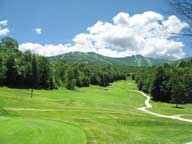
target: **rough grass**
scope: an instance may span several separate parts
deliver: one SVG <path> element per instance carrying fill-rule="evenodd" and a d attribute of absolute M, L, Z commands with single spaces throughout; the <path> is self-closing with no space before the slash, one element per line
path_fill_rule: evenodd
<path fill-rule="evenodd" d="M 136 108 L 144 106 L 145 97 L 136 92 L 131 91 L 137 88 L 133 81 L 129 81 L 133 84 L 128 84 L 127 80 L 113 83 L 111 87 L 104 88 L 96 86 L 92 86 L 87 88 L 78 88 L 74 91 L 70 91 L 63 88 L 51 91 L 41 90 L 35 90 L 34 97 L 30 99 L 30 90 L 23 90 L 4 88 L 0 88 L 0 105 L 3 109 L 10 108 L 22 108 L 45 109 L 50 109 L 61 110 L 59 111 L 8 111 L 9 114 L 1 114 L 0 123 L 0 144 L 17 144 L 24 143 L 35 144 L 48 143 L 55 144 L 64 143 L 79 144 L 84 143 L 93 144 L 91 143 L 100 144 L 178 144 L 184 143 L 192 141 L 192 124 L 175 120 L 165 119 L 152 116 L 149 115 L 137 110 Z M 157 110 L 157 105 L 164 107 L 165 104 L 157 103 L 152 104 L 156 106 L 151 110 Z M 178 110 L 167 105 L 173 112 L 177 113 Z M 187 112 L 185 109 L 181 109 L 179 114 Z M 191 105 L 187 106 L 190 110 Z"/>
<path fill-rule="evenodd" d="M 181 116 L 182 118 L 191 119 L 192 119 L 192 115 L 185 115 Z"/>
<path fill-rule="evenodd" d="M 153 102 L 155 101 L 152 102 L 153 108 L 150 110 L 152 111 L 163 114 L 172 115 L 183 114 L 187 114 L 192 115 L 192 104 L 179 105 L 179 108 L 176 108 L 175 104 L 164 103 L 160 102 Z"/>

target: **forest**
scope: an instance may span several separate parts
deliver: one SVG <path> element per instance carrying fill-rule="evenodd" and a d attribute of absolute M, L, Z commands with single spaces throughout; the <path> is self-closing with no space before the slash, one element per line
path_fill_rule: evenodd
<path fill-rule="evenodd" d="M 192 60 L 188 60 L 186 61 L 182 61 L 178 64 L 177 65 L 173 64 L 165 64 L 159 67 L 151 67 L 143 70 L 137 73 L 135 77 L 134 77 L 137 83 L 139 90 L 141 90 L 145 92 L 150 94 L 152 96 L 153 100 L 158 101 L 165 102 L 174 103 L 178 104 L 176 106 L 179 104 L 192 103 Z"/>
<path fill-rule="evenodd" d="M 45 89 L 55 89 L 62 86 L 68 89 L 74 89 L 75 86 L 82 87 L 88 86 L 92 84 L 93 85 L 107 86 L 114 81 L 126 79 L 127 75 L 136 68 L 127 67 L 118 65 L 112 65 L 82 64 L 80 63 L 68 64 L 63 61 L 53 62 L 49 62 L 48 58 L 33 54 L 29 52 L 21 53 L 18 49 L 18 44 L 16 40 L 10 37 L 6 37 L 1 40 L 0 47 L 0 86 L 5 86 L 17 88 L 22 88 Z"/>
<path fill-rule="evenodd" d="M 139 89 L 151 95 L 153 100 L 157 101 L 175 103 L 177 104 L 192 103 L 192 60 L 182 61 L 178 64 L 165 64 L 161 66 L 154 66 L 146 68 L 132 67 L 121 65 L 97 64 L 93 64 L 73 63 L 69 64 L 64 61 L 56 61 L 50 62 L 48 58 L 27 52 L 23 53 L 18 50 L 18 44 L 16 40 L 10 37 L 6 37 L 1 40 L 0 47 L 0 86 L 6 86 L 16 88 L 48 89 L 56 89 L 60 87 L 65 87 L 68 89 L 74 89 L 75 86 L 82 87 L 86 87 L 90 85 L 108 86 L 111 83 L 118 80 L 125 80 L 128 76 L 132 76 L 133 79 L 136 80 Z"/>

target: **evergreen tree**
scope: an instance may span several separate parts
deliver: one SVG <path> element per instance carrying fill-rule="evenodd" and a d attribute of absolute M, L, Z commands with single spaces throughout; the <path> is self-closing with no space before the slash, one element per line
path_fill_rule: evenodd
<path fill-rule="evenodd" d="M 6 65 L 7 70 L 6 73 L 6 82 L 7 86 L 14 87 L 16 84 L 17 86 L 17 73 L 18 75 L 17 71 L 17 67 L 15 59 L 12 55 L 10 58 L 9 56 L 9 58 Z"/>
<path fill-rule="evenodd" d="M 171 88 L 171 102 L 176 104 L 176 108 L 180 107 L 177 105 L 181 104 L 184 104 L 186 96 L 186 88 L 184 84 L 184 80 L 182 76 L 181 76 L 176 73 L 176 74 L 171 77 L 169 84 Z"/>
<path fill-rule="evenodd" d="M 47 89 L 50 87 L 50 81 L 51 77 L 50 73 L 51 75 L 50 71 L 51 72 L 49 63 L 47 59 L 48 58 L 43 58 L 45 57 L 41 58 L 40 63 L 39 61 L 40 68 L 39 66 L 40 74 L 40 80 L 41 84 L 40 84 L 42 88 Z"/>
<path fill-rule="evenodd" d="M 170 91 L 168 85 L 169 80 L 170 76 L 167 69 L 167 72 L 163 67 L 159 67 L 158 69 L 157 67 L 157 72 L 155 76 L 155 78 L 153 82 L 151 93 L 151 96 L 152 94 L 154 100 L 159 101 L 169 102 L 170 100 Z"/>
<path fill-rule="evenodd" d="M 76 82 L 74 72 L 73 73 L 72 69 L 69 69 L 66 74 L 66 88 L 72 90 L 75 88 Z"/>
<path fill-rule="evenodd" d="M 2 57 L 0 55 L 0 86 L 3 86 L 6 78 L 6 70 L 7 70 Z"/>
<path fill-rule="evenodd" d="M 39 88 L 40 86 L 40 73 L 39 68 L 38 61 L 35 55 L 33 55 L 32 62 L 32 70 L 31 83 L 31 87 L 34 88 Z"/>

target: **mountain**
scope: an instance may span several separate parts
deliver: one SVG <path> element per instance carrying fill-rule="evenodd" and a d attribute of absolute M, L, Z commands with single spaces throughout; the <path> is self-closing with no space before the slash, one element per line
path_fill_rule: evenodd
<path fill-rule="evenodd" d="M 146 66 L 159 65 L 165 63 L 170 62 L 169 60 L 157 59 L 150 58 L 139 55 L 130 56 L 122 58 L 114 58 L 101 55 L 97 54 L 93 52 L 84 53 L 82 52 L 71 52 L 60 55 L 49 57 L 47 58 L 51 61 L 64 61 L 72 63 L 77 63 L 75 62 L 82 63 L 100 64 L 115 64 L 131 66 Z"/>
<path fill-rule="evenodd" d="M 192 57 L 188 57 L 186 58 L 180 59 L 172 62 L 172 64 L 177 66 L 184 62 L 186 63 L 184 64 L 191 63 L 192 63 Z"/>

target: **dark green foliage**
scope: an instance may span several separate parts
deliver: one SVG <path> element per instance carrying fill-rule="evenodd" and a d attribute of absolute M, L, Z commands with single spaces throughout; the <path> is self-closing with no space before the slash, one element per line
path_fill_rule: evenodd
<path fill-rule="evenodd" d="M 111 82 L 119 80 L 125 80 L 128 75 L 134 68 L 129 68 L 121 66 L 115 65 L 111 65 L 85 64 L 77 64 L 79 63 L 74 64 L 70 64 L 63 62 L 54 62 L 53 64 L 52 62 L 52 67 L 54 70 L 55 71 L 55 75 L 58 86 L 65 86 L 69 89 L 73 89 L 75 85 L 76 86 L 81 87 L 86 87 L 90 85 L 91 84 L 93 85 L 108 86 Z"/>
<path fill-rule="evenodd" d="M 135 72 L 137 68 L 133 67 L 129 67 L 117 65 L 105 64 L 94 64 L 72 63 L 66 63 L 61 61 L 55 62 L 50 63 L 48 59 L 44 57 L 32 54 L 30 52 L 22 53 L 18 50 L 18 45 L 17 41 L 9 37 L 7 37 L 1 40 L 0 47 L 0 86 L 5 86 L 19 88 L 26 88 L 37 89 L 54 89 L 59 87 L 64 86 L 69 89 L 74 89 L 75 86 L 82 87 L 86 87 L 90 85 L 94 85 L 107 86 L 114 81 L 120 80 L 124 80 L 130 73 Z"/>
<path fill-rule="evenodd" d="M 152 98 L 155 99 L 153 100 L 160 101 L 169 102 L 170 100 L 170 90 L 168 86 L 169 80 L 172 74 L 170 72 L 169 74 L 169 69 L 165 69 L 162 67 L 158 67 L 156 71 L 156 74 L 154 80 L 152 84 L 151 93 L 152 96 L 156 96 Z"/>
<path fill-rule="evenodd" d="M 2 86 L 5 81 L 6 77 L 6 70 L 7 70 L 2 57 L 0 55 L 0 86 Z"/>
<path fill-rule="evenodd" d="M 178 64 L 177 66 L 173 65 L 169 65 L 167 64 L 163 66 L 147 68 L 140 72 L 136 74 L 136 81 L 139 89 L 151 94 L 152 98 L 156 101 L 169 102 L 175 103 L 177 104 L 192 103 L 192 60 L 186 60 L 188 61 L 183 61 Z"/>
<path fill-rule="evenodd" d="M 76 82 L 74 71 L 72 69 L 68 69 L 66 75 L 66 79 L 65 84 L 66 82 L 66 88 L 69 89 L 73 90 L 75 88 Z"/>
<path fill-rule="evenodd" d="M 17 80 L 18 70 L 15 58 L 12 56 L 10 56 L 7 61 L 6 66 L 7 69 L 6 74 L 6 81 L 5 81 L 7 85 L 8 86 L 13 87 L 17 84 Z"/>
<path fill-rule="evenodd" d="M 186 95 L 187 92 L 186 89 L 184 78 L 183 76 L 178 74 L 179 73 L 175 73 L 175 75 L 173 75 L 170 79 L 169 84 L 171 92 L 170 90 L 171 103 L 172 102 L 176 104 L 176 107 L 178 107 L 178 104 L 182 104 L 185 103 Z"/>
<path fill-rule="evenodd" d="M 14 49 L 18 50 L 18 44 L 16 40 L 10 37 L 5 37 L 4 39 L 3 37 L 1 44 L 7 48 L 10 49 Z"/>
<path fill-rule="evenodd" d="M 39 73 L 40 77 L 40 85 L 42 85 L 42 88 L 47 89 L 50 87 L 50 82 L 51 72 L 51 68 L 48 60 L 46 59 L 48 58 L 43 57 L 39 60 L 41 61 L 39 63 L 42 65 L 39 65 L 40 69 L 40 75 Z"/>
<path fill-rule="evenodd" d="M 40 74 L 39 65 L 37 59 L 38 58 L 34 55 L 33 54 L 32 60 L 32 64 L 31 79 L 31 84 L 32 88 L 38 88 L 40 84 Z"/>
<path fill-rule="evenodd" d="M 46 58 L 28 53 L 21 53 L 18 49 L 18 45 L 17 41 L 12 38 L 8 37 L 4 38 L 3 38 L 0 44 L 0 86 L 4 86 L 20 88 L 40 88 L 49 89 L 56 88 L 56 84 L 54 84 L 55 80 L 52 78 L 54 78 L 51 74 L 51 67 L 48 60 Z"/>

